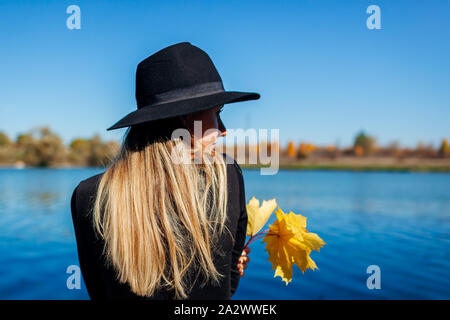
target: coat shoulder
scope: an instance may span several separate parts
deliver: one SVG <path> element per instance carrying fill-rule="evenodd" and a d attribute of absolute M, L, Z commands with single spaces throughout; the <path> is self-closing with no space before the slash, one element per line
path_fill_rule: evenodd
<path fill-rule="evenodd" d="M 104 173 L 100 173 L 83 180 L 77 186 L 79 194 L 84 194 L 88 193 L 89 194 L 98 187 L 98 185 Z"/>
<path fill-rule="evenodd" d="M 223 153 L 223 156 L 227 165 L 228 168 L 233 170 L 239 175 L 237 176 L 242 176 L 242 172 L 241 168 L 235 159 L 229 155 L 225 153 Z"/>
<path fill-rule="evenodd" d="M 74 190 L 72 196 L 72 203 L 75 205 L 71 208 L 77 208 L 76 210 L 72 209 L 74 211 L 72 215 L 78 216 L 80 212 L 88 212 L 90 207 L 92 203 L 95 199 L 98 185 L 104 173 L 100 173 L 90 177 L 81 181 Z"/>

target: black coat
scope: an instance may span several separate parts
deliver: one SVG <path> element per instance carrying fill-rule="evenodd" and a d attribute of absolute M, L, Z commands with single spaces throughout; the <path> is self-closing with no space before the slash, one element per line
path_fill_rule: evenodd
<path fill-rule="evenodd" d="M 122 284 L 117 281 L 115 271 L 110 267 L 106 265 L 102 253 L 104 242 L 95 231 L 89 218 L 88 214 L 95 198 L 98 184 L 103 172 L 80 182 L 73 192 L 71 203 L 72 218 L 74 226 L 80 266 L 86 287 L 91 299 L 95 300 L 114 299 L 144 299 L 132 292 L 127 284 Z M 225 300 L 231 298 L 238 286 L 240 275 L 237 267 L 238 261 L 244 247 L 246 235 L 246 228 L 248 219 L 246 209 L 244 183 L 241 169 L 235 161 L 227 166 L 228 184 L 227 225 L 237 241 L 233 244 L 229 234 L 225 231 L 220 241 L 226 255 L 222 258 L 218 255 L 213 256 L 215 265 L 221 273 L 225 275 L 220 286 L 214 286 L 210 284 L 200 287 L 202 281 L 198 279 L 187 299 L 214 299 Z M 154 296 L 145 299 L 172 299 L 173 294 L 166 291 L 159 291 Z"/>

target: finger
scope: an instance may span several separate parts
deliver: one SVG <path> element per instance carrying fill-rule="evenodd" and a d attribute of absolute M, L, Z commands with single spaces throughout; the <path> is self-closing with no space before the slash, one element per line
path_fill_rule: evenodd
<path fill-rule="evenodd" d="M 244 250 L 244 253 L 245 251 L 247 255 L 248 254 L 250 253 L 250 247 L 246 247 Z"/>
<path fill-rule="evenodd" d="M 244 271 L 242 270 L 247 269 L 248 265 L 247 267 L 247 264 L 238 264 L 238 270 L 240 271 Z"/>
<path fill-rule="evenodd" d="M 250 258 L 246 256 L 242 256 L 239 258 L 239 262 L 242 263 L 248 263 L 250 260 Z"/>

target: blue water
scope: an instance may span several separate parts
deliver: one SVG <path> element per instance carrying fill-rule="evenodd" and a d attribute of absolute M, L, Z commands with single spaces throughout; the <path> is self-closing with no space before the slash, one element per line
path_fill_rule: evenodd
<path fill-rule="evenodd" d="M 287 287 L 280 277 L 275 277 L 262 242 L 252 243 L 251 261 L 233 299 L 450 299 L 450 175 L 437 173 L 402 173 L 310 171 L 280 171 L 276 176 L 261 176 L 257 170 L 244 170 L 247 202 L 253 195 L 260 199 L 275 198 L 283 210 L 302 214 L 307 217 L 308 230 L 319 234 L 327 244 L 319 253 L 314 251 L 311 255 L 320 270 L 301 272 L 295 265 L 293 279 Z M 68 265 L 78 265 L 74 234 L 70 214 L 70 195 L 79 181 L 103 171 L 94 169 L 0 169 L 0 299 L 89 299 L 83 282 L 80 289 L 69 290 L 66 285 Z M 368 290 L 366 281 L 369 276 L 366 272 L 368 265 L 379 265 L 381 289 Z M 268 222 L 273 223 L 275 215 Z"/>

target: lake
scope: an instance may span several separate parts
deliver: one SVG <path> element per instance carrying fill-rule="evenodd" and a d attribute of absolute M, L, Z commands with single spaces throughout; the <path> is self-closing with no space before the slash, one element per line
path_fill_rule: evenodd
<path fill-rule="evenodd" d="M 295 265 L 292 281 L 286 286 L 279 276 L 275 278 L 263 243 L 259 240 L 251 244 L 250 262 L 232 299 L 450 299 L 450 174 L 438 173 L 407 173 L 328 171 L 295 171 L 281 170 L 275 176 L 261 176 L 258 170 L 244 170 L 247 202 L 253 195 L 261 200 L 275 198 L 282 209 L 307 216 L 307 230 L 318 234 L 327 244 L 318 252 L 313 251 L 310 255 L 320 269 L 314 271 L 308 270 L 303 274 Z M 79 265 L 70 210 L 70 200 L 73 190 L 80 181 L 103 171 L 100 167 L 75 169 L 0 169 L 0 299 L 89 299 L 83 282 L 80 289 L 69 290 L 66 285 L 68 265 Z M 369 290 L 367 286 L 367 268 L 372 265 L 379 266 L 381 288 Z M 274 213 L 268 224 L 275 220 Z"/>

